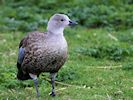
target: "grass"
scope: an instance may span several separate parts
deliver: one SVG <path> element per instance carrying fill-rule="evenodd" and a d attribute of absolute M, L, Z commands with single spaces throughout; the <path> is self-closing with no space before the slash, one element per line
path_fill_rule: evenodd
<path fill-rule="evenodd" d="M 131 0 L 107 0 L 109 1 L 101 0 L 103 1 L 95 0 L 62 0 L 41 0 L 37 1 L 37 2 L 33 0 L 30 2 L 26 0 L 2 0 L 0 4 L 0 15 L 1 13 L 0 20 L 0 100 L 45 100 L 109 100 L 132 100 L 133 96 L 133 84 L 132 74 L 133 64 L 133 36 L 132 21 L 133 19 L 132 14 L 133 4 Z M 56 84 L 56 90 L 57 96 L 53 98 L 48 95 L 51 90 L 51 84 L 45 79 L 48 78 L 48 74 L 46 73 L 41 74 L 39 80 L 39 89 L 41 94 L 41 98 L 37 98 L 34 86 L 33 81 L 30 80 L 26 81 L 18 81 L 16 78 L 17 69 L 16 68 L 16 64 L 18 52 L 18 45 L 22 37 L 26 35 L 26 31 L 30 31 L 37 30 L 44 31 L 44 28 L 40 27 L 45 27 L 49 17 L 53 14 L 59 12 L 67 14 L 73 19 L 79 22 L 79 26 L 71 29 L 69 28 L 65 30 L 65 36 L 68 42 L 69 48 L 69 56 L 67 61 L 63 67 L 59 72 L 56 79 L 56 80 L 60 82 Z"/>
<path fill-rule="evenodd" d="M 73 85 L 69 86 L 58 84 L 56 84 L 57 96 L 53 98 L 48 95 L 51 90 L 51 85 L 44 79 L 49 75 L 45 73 L 40 75 L 39 82 L 39 89 L 41 93 L 39 100 L 96 100 L 132 100 L 133 96 L 132 91 L 133 93 L 132 76 L 132 65 L 133 67 L 132 59 L 133 61 L 132 52 L 132 47 L 133 49 L 132 42 L 133 38 L 131 38 L 133 30 L 131 29 L 123 31 L 107 31 L 107 29 L 89 29 L 81 27 L 77 27 L 72 29 L 69 28 L 65 30 L 65 36 L 68 42 L 69 48 L 69 56 L 67 62 L 59 72 L 57 78 L 57 80 L 65 84 Z M 34 86 L 33 81 L 30 80 L 22 82 L 16 79 L 16 65 L 18 49 L 18 45 L 20 41 L 25 34 L 21 32 L 5 32 L 0 34 L 0 73 L 0 100 L 36 100 L 36 94 Z M 115 59 L 110 59 L 108 53 L 104 53 L 100 51 L 101 49 L 97 49 L 99 46 L 108 48 L 108 46 L 114 47 L 120 47 L 117 52 L 122 59 L 117 60 Z M 119 53 L 119 49 L 126 49 L 129 54 Z M 95 54 L 95 50 L 99 50 L 100 54 L 100 56 L 93 56 L 89 54 Z M 82 49 L 89 49 L 92 48 L 94 49 L 88 53 L 88 51 L 82 51 Z M 124 37 L 129 37 L 125 39 Z M 113 56 L 116 57 L 118 56 Z"/>

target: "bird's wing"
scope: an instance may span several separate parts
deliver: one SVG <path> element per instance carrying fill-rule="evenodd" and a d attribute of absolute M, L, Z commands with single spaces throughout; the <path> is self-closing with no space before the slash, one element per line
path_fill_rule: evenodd
<path fill-rule="evenodd" d="M 24 80 L 31 79 L 31 78 L 28 73 L 24 73 L 22 68 L 22 64 L 25 56 L 25 49 L 28 39 L 28 37 L 26 37 L 22 39 L 19 45 L 19 49 L 18 56 L 17 66 L 18 70 L 17 77 L 19 80 Z"/>
<path fill-rule="evenodd" d="M 22 64 L 24 58 L 25 52 L 25 48 L 20 47 L 19 49 L 18 58 L 18 63 L 21 64 Z"/>
<path fill-rule="evenodd" d="M 28 33 L 28 35 L 25 38 L 22 39 L 19 45 L 18 62 L 17 63 L 19 63 L 21 65 L 23 61 L 25 55 L 25 47 L 27 47 L 27 43 L 28 43 L 30 44 L 34 42 L 37 42 L 39 39 L 42 39 L 43 40 L 45 36 L 44 34 L 46 34 L 46 33 L 41 33 L 41 32 L 32 32 L 32 33 Z M 43 39 L 42 38 L 43 38 Z"/>
<path fill-rule="evenodd" d="M 22 39 L 19 45 L 18 60 L 17 63 L 19 63 L 21 65 L 23 61 L 25 54 L 25 46 L 27 42 L 26 43 L 27 39 L 26 37 Z"/>

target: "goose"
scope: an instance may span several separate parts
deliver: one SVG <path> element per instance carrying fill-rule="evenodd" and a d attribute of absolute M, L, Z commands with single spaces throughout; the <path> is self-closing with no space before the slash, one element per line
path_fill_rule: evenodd
<path fill-rule="evenodd" d="M 38 88 L 38 78 L 41 72 L 46 72 L 50 73 L 51 83 L 52 85 L 51 96 L 55 96 L 55 78 L 59 70 L 64 64 L 67 58 L 68 46 L 63 33 L 65 27 L 77 25 L 77 22 L 70 20 L 68 16 L 64 14 L 55 14 L 48 20 L 47 31 L 45 32 L 31 32 L 29 33 L 20 41 L 19 48 L 17 63 L 17 79 L 20 80 L 26 80 L 31 79 L 35 82 L 34 83 L 36 90 L 37 96 L 41 96 L 40 95 Z"/>

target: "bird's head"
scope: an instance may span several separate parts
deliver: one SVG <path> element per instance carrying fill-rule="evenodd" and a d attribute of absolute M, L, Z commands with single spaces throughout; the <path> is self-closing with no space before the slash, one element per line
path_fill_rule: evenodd
<path fill-rule="evenodd" d="M 62 33 L 63 33 L 64 28 L 68 26 L 72 26 L 77 25 L 77 22 L 70 20 L 68 16 L 64 14 L 54 14 L 50 19 L 48 23 L 47 30 L 51 32 L 56 34 L 57 32 L 57 34 Z"/>

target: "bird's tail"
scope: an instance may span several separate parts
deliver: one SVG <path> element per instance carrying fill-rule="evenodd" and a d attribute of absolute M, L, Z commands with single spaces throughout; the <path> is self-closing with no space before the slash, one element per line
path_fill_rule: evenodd
<path fill-rule="evenodd" d="M 21 67 L 21 63 L 20 65 L 17 61 L 17 66 L 18 70 L 17 77 L 18 80 L 26 80 L 31 79 L 31 76 L 30 78 L 29 73 L 24 74 Z"/>

